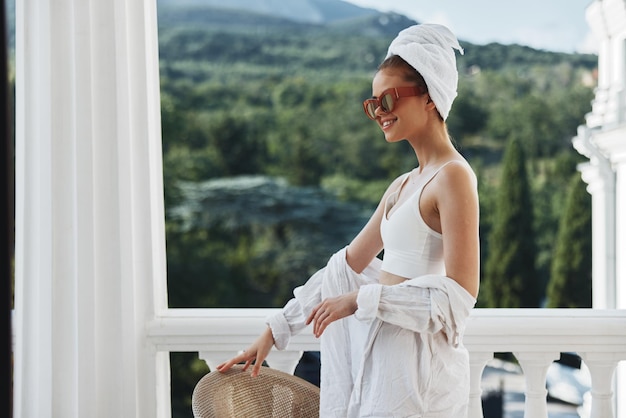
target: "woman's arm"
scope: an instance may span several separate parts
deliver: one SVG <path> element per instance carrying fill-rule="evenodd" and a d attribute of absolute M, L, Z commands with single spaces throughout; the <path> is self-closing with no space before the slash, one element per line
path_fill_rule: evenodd
<path fill-rule="evenodd" d="M 444 260 L 446 275 L 456 281 L 472 295 L 477 298 L 479 288 L 480 260 L 479 227 L 479 207 L 476 177 L 468 164 L 450 164 L 443 169 L 436 178 L 435 210 L 439 213 L 440 224 L 443 241 Z"/>

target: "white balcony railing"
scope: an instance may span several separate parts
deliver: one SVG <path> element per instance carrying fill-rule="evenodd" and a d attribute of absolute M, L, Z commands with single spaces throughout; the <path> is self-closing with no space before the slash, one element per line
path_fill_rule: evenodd
<path fill-rule="evenodd" d="M 469 418 L 483 417 L 481 398 L 481 377 L 486 364 L 492 359 L 495 353 L 514 353 L 523 371 L 526 384 L 524 418 L 548 418 L 547 403 L 546 376 L 549 366 L 564 352 L 576 352 L 582 357 L 591 374 L 592 396 L 591 418 L 614 418 L 613 376 L 619 362 L 626 359 L 626 310 L 559 309 L 475 309 L 469 320 L 464 342 L 470 352 L 471 384 Z M 197 352 L 210 368 L 233 356 L 253 341 L 264 327 L 264 318 L 275 310 L 271 309 L 169 309 L 148 325 L 148 338 L 158 352 Z M 319 351 L 319 343 L 308 330 L 293 338 L 287 350 L 281 351 L 273 350 L 267 360 L 271 367 L 293 373 L 303 351 Z"/>

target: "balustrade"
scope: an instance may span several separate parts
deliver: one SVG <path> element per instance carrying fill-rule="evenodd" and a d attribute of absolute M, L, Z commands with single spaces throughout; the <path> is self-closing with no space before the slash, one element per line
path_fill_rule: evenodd
<path fill-rule="evenodd" d="M 626 310 L 562 309 L 474 309 L 468 321 L 464 342 L 470 353 L 470 381 L 469 418 L 483 418 L 481 378 L 485 367 L 496 353 L 514 353 L 522 368 L 526 383 L 524 418 L 547 418 L 546 375 L 548 368 L 561 352 L 576 352 L 582 357 L 592 376 L 592 404 L 590 418 L 614 418 L 614 406 L 613 376 L 619 362 L 626 360 Z M 254 340 L 265 327 L 264 318 L 277 310 L 274 309 L 169 309 L 148 326 L 148 337 L 158 351 L 175 352 L 198 352 L 210 369 L 239 352 Z M 267 360 L 268 365 L 293 374 L 303 351 L 319 351 L 319 341 L 307 330 L 293 338 L 287 350 L 273 350 Z M 626 417 L 626 412 L 620 412 L 620 418 Z"/>

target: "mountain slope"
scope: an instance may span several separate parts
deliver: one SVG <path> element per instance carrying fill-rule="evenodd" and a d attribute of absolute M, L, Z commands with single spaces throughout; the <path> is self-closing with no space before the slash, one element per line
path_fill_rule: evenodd
<path fill-rule="evenodd" d="M 229 10 L 246 11 L 269 16 L 285 18 L 299 22 L 314 23 L 318 24 L 377 14 L 375 10 L 362 8 L 340 0 L 291 0 L 287 1 L 281 0 L 230 0 L 226 3 L 222 0 L 157 0 L 158 7 L 165 7 L 169 9 L 184 7 L 211 7 Z"/>

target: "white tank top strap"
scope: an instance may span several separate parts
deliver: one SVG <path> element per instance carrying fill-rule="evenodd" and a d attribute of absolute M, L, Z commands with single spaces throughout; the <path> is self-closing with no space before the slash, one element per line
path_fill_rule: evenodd
<path fill-rule="evenodd" d="M 431 181 L 443 168 L 452 163 L 458 162 L 456 163 L 462 163 L 461 161 L 457 160 L 451 160 L 444 163 L 433 172 L 433 173 L 424 184 L 425 185 L 421 187 L 423 187 Z"/>

